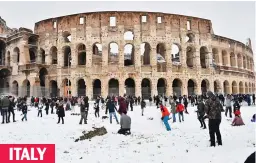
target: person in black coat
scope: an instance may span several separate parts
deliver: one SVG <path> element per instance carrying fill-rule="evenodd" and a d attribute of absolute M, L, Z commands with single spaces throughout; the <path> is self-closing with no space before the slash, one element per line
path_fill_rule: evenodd
<path fill-rule="evenodd" d="M 27 106 L 24 102 L 21 107 L 23 116 L 22 121 L 25 119 L 27 122 Z"/>
<path fill-rule="evenodd" d="M 64 107 L 62 102 L 58 107 L 57 110 L 58 120 L 57 124 L 61 123 L 60 122 L 60 118 L 62 120 L 62 124 L 64 124 L 64 122 L 65 112 Z"/>
<path fill-rule="evenodd" d="M 49 109 L 49 105 L 48 101 L 46 101 L 45 106 L 46 115 L 48 115 Z"/>
<path fill-rule="evenodd" d="M 131 112 L 132 110 L 133 112 L 133 108 L 134 100 L 131 96 L 130 101 Z"/>
<path fill-rule="evenodd" d="M 197 111 L 198 119 L 201 125 L 201 128 L 206 129 L 206 125 L 204 119 L 205 121 L 204 115 L 205 117 L 205 106 L 203 102 L 202 97 L 199 97 L 198 100 Z"/>
<path fill-rule="evenodd" d="M 17 122 L 15 120 L 15 116 L 14 109 L 15 105 L 14 98 L 13 98 L 11 99 L 10 100 L 10 104 L 8 110 L 9 114 L 8 115 L 8 122 L 7 123 L 11 122 L 10 121 L 10 117 L 12 112 L 13 120 L 13 122 Z"/>

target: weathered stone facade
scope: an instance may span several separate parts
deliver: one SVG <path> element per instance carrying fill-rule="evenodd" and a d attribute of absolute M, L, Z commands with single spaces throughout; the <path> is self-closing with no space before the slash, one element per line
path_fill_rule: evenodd
<path fill-rule="evenodd" d="M 250 44 L 246 45 L 241 42 L 213 34 L 211 20 L 209 20 L 187 16 L 160 13 L 142 12 L 97 12 L 77 14 L 43 20 L 35 24 L 34 34 L 29 30 L 21 28 L 4 39 L 0 39 L 6 44 L 5 55 L 5 64 L 2 68 L 7 68 L 11 71 L 11 75 L 8 79 L 12 92 L 21 95 L 28 94 L 37 96 L 55 94 L 66 96 L 69 88 L 73 96 L 86 94 L 91 98 L 97 95 L 101 95 L 105 97 L 109 94 L 133 94 L 137 96 L 144 96 L 162 94 L 170 95 L 175 94 L 200 94 L 208 89 L 218 93 L 255 93 L 255 80 L 253 54 Z M 127 39 L 123 36 L 128 32 L 133 34 L 132 39 Z M 114 44 L 118 45 L 116 54 L 110 50 Z M 132 48 L 128 55 L 125 49 L 125 45 L 130 45 Z M 160 62 L 158 56 L 162 56 L 165 62 Z M 174 46 L 179 50 L 173 54 Z M 130 59 L 124 59 L 127 55 Z M 68 79 L 71 85 L 68 86 Z M 71 62 L 69 56 L 71 54 Z"/>

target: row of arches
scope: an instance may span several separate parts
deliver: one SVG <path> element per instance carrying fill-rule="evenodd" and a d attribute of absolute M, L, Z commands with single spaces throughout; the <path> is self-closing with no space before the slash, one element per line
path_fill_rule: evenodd
<path fill-rule="evenodd" d="M 214 84 L 213 88 L 215 93 L 234 94 L 246 94 L 250 93 L 255 92 L 255 86 L 253 83 L 241 82 L 237 83 L 236 81 L 232 81 L 232 83 L 226 80 L 222 83 L 218 80 L 215 80 L 213 84 Z M 120 83 L 118 79 L 111 78 L 108 82 L 108 95 L 119 95 L 119 89 L 123 89 L 125 94 L 129 95 L 135 95 L 135 89 L 136 84 L 133 78 L 127 78 L 124 82 L 125 88 L 120 88 Z M 167 89 L 172 89 L 173 95 L 183 95 L 184 89 L 182 80 L 177 78 L 173 80 L 169 88 L 166 78 L 159 78 L 157 82 L 157 94 L 164 95 L 166 94 Z M 194 79 L 188 79 L 187 82 L 187 95 L 201 94 L 205 94 L 210 88 L 210 83 L 207 79 L 203 79 L 200 83 Z M 143 78 L 140 84 L 142 97 L 147 98 L 153 96 L 152 92 L 152 81 L 148 78 Z M 94 98 L 102 94 L 102 81 L 99 79 L 95 79 L 92 84 L 92 93 Z M 87 84 L 84 79 L 78 79 L 76 84 L 77 94 L 78 96 L 82 96 L 86 95 Z M 50 96 L 56 96 L 60 95 L 60 90 L 58 87 L 57 81 L 51 80 L 49 83 L 49 92 Z M 71 81 L 65 78 L 62 82 L 63 95 L 68 97 L 68 94 L 72 94 L 71 90 Z M 22 88 L 23 94 L 30 95 L 31 86 L 29 80 L 25 79 L 22 83 Z M 17 95 L 19 94 L 19 86 L 17 81 L 13 81 L 12 86 L 12 92 Z M 200 89 L 197 88 L 200 87 Z M 200 90 L 200 92 L 197 91 Z"/>

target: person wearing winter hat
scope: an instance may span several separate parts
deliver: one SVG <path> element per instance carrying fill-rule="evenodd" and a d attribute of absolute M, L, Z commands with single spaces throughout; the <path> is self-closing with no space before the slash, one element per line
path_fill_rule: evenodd
<path fill-rule="evenodd" d="M 171 128 L 168 122 L 170 113 L 169 113 L 168 109 L 164 106 L 162 105 L 164 104 L 160 104 L 160 108 L 162 115 L 161 119 L 165 125 L 165 126 L 167 130 L 167 131 L 171 131 Z"/>

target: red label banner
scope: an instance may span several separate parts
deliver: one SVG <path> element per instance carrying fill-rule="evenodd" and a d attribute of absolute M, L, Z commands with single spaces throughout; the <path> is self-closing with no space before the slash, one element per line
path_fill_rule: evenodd
<path fill-rule="evenodd" d="M 0 163 L 55 163 L 55 144 L 0 144 Z"/>

